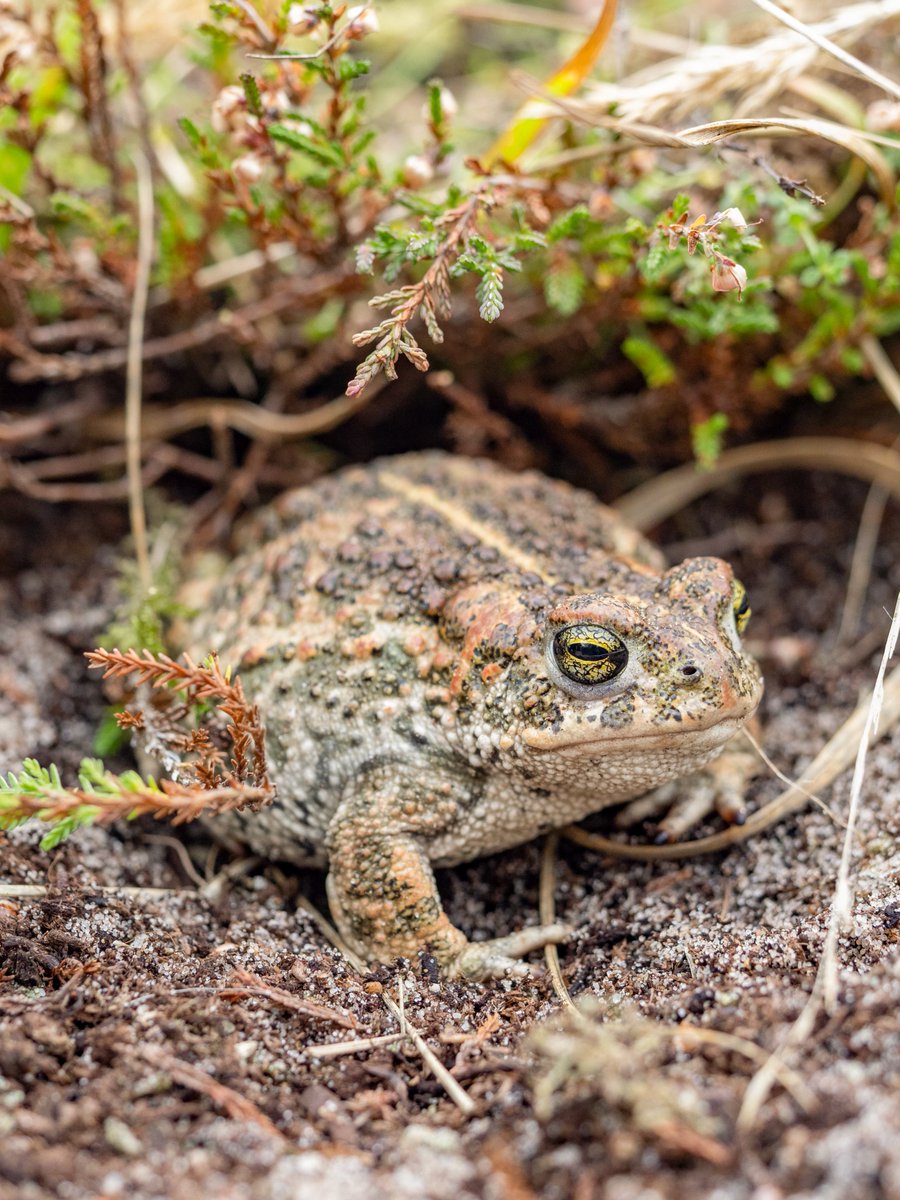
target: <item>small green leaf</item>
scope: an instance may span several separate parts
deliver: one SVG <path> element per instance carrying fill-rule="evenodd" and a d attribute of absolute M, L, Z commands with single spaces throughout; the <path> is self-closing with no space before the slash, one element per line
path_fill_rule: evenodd
<path fill-rule="evenodd" d="M 188 117 L 180 117 L 177 122 L 179 127 L 191 143 L 195 149 L 202 149 L 205 145 L 206 140 L 194 123 Z"/>
<path fill-rule="evenodd" d="M 691 432 L 693 451 L 699 467 L 706 470 L 710 469 L 715 463 L 721 451 L 723 436 L 729 424 L 728 416 L 720 412 L 716 412 L 704 421 L 692 427 Z"/>
<path fill-rule="evenodd" d="M 557 217 L 548 228 L 546 236 L 549 243 L 553 244 L 565 238 L 581 238 L 591 221 L 590 213 L 585 205 L 579 205 Z"/>
<path fill-rule="evenodd" d="M 258 118 L 263 116 L 263 106 L 257 81 L 254 75 L 248 72 L 243 72 L 239 77 L 244 93 L 249 113 Z"/>
<path fill-rule="evenodd" d="M 491 263 L 484 272 L 476 290 L 476 297 L 479 304 L 479 313 L 482 319 L 488 322 L 496 321 L 503 309 L 502 292 L 503 279 L 501 266 Z"/>
<path fill-rule="evenodd" d="M 338 78 L 342 82 L 350 82 L 369 73 L 371 63 L 364 59 L 358 59 L 342 58 L 338 60 L 337 69 Z"/>
<path fill-rule="evenodd" d="M 545 298 L 548 305 L 563 317 L 572 316 L 580 308 L 586 287 L 586 278 L 580 265 L 572 258 L 567 256 L 556 260 L 546 277 L 544 287 Z"/>
<path fill-rule="evenodd" d="M 39 844 L 42 851 L 48 851 L 53 849 L 73 834 L 77 829 L 92 823 L 100 810 L 94 806 L 85 806 L 78 808 L 54 824 L 42 838 Z"/>
<path fill-rule="evenodd" d="M 677 380 L 677 372 L 673 363 L 654 341 L 643 335 L 633 334 L 622 341 L 622 351 L 626 356 L 641 372 L 648 386 L 652 388 L 663 387 L 673 383 Z"/>
<path fill-rule="evenodd" d="M 429 113 L 431 124 L 436 128 L 440 128 L 444 120 L 442 102 L 442 84 L 440 80 L 431 80 L 429 83 L 428 102 Z"/>
<path fill-rule="evenodd" d="M 26 149 L 14 143 L 0 140 L 0 178 L 8 191 L 20 196 L 22 196 L 32 162 L 32 156 Z"/>
<path fill-rule="evenodd" d="M 842 364 L 846 370 L 854 374 L 861 374 L 865 366 L 865 359 L 861 352 L 855 347 L 847 346 L 842 349 L 840 356 Z"/>
<path fill-rule="evenodd" d="M 109 709 L 103 718 L 94 735 L 93 748 L 95 754 L 102 758 L 108 757 L 118 753 L 128 744 L 129 738 L 128 730 L 119 726 L 115 716 L 116 710 Z"/>
<path fill-rule="evenodd" d="M 835 391 L 834 387 L 828 379 L 822 374 L 815 374 L 810 377 L 808 386 L 810 394 L 818 403 L 826 403 L 834 399 Z"/>
<path fill-rule="evenodd" d="M 63 67 L 58 63 L 40 71 L 31 90 L 29 105 L 29 114 L 31 125 L 36 128 L 40 126 L 60 109 L 66 94 L 67 78 Z"/>
<path fill-rule="evenodd" d="M 790 388 L 795 382 L 795 372 L 792 366 L 783 359 L 772 359 L 769 364 L 769 374 L 776 386 L 782 389 Z"/>
<path fill-rule="evenodd" d="M 326 141 L 316 141 L 305 134 L 288 126 L 274 124 L 269 127 L 268 132 L 273 139 L 308 155 L 324 165 L 339 169 L 346 165 L 343 152 L 340 147 Z"/>

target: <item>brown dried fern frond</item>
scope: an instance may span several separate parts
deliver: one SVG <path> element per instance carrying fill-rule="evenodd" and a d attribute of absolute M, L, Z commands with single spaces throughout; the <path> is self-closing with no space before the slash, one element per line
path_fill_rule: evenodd
<path fill-rule="evenodd" d="M 258 707 L 247 699 L 239 678 L 223 668 L 214 654 L 203 664 L 197 664 L 188 653 L 179 661 L 163 653 L 97 649 L 86 654 L 90 667 L 103 670 L 103 678 L 129 679 L 135 686 L 148 685 L 155 689 L 169 689 L 183 695 L 187 708 L 211 703 L 227 719 L 226 732 L 231 742 L 231 769 L 222 767 L 221 757 L 206 728 L 187 731 L 174 740 L 175 747 L 184 754 L 199 753 L 199 762 L 184 764 L 201 788 L 250 786 L 271 797 L 273 790 L 266 763 L 265 734 Z M 123 719 L 127 726 L 139 720 L 142 727 L 147 718 L 131 714 Z"/>

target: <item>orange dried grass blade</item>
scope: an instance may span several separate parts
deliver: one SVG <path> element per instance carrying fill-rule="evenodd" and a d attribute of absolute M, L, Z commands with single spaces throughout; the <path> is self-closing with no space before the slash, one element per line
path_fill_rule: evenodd
<path fill-rule="evenodd" d="M 596 61 L 608 38 L 616 14 L 617 0 L 606 0 L 593 29 L 579 48 L 556 73 L 542 85 L 542 93 L 557 96 L 569 96 L 581 85 Z M 499 161 L 514 163 L 532 143 L 550 118 L 546 117 L 531 117 L 525 116 L 532 102 L 528 101 L 519 110 L 512 122 L 483 158 L 483 165 L 488 166 Z"/>

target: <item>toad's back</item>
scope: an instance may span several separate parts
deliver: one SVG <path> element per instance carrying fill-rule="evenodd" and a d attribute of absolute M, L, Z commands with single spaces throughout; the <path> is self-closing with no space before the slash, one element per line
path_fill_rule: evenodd
<path fill-rule="evenodd" d="M 375 618 L 371 602 L 379 596 L 383 619 L 416 625 L 433 623 L 448 592 L 475 582 L 513 575 L 534 586 L 549 584 L 564 594 L 615 586 L 616 575 L 628 574 L 629 565 L 616 561 L 625 557 L 658 569 L 663 561 L 658 551 L 593 496 L 533 472 L 514 474 L 488 462 L 427 451 L 350 468 L 281 497 L 243 530 L 238 547 L 243 551 L 216 598 L 215 609 L 196 628 L 218 646 L 240 648 L 241 667 L 275 640 L 308 636 L 310 620 L 339 633 Z M 360 601 L 365 614 L 350 611 Z"/>

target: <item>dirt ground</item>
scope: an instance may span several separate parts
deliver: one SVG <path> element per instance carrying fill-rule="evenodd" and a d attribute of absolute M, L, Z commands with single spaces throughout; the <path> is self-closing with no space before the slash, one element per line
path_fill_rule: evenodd
<path fill-rule="evenodd" d="M 856 899 L 852 930 L 840 939 L 840 1000 L 780 1075 L 751 1130 L 738 1131 L 735 1120 L 749 1080 L 804 1005 L 821 955 L 843 830 L 814 807 L 724 855 L 650 866 L 603 859 L 562 841 L 557 872 L 557 913 L 577 931 L 561 956 L 568 986 L 591 1007 L 592 1028 L 553 1033 L 564 1025 L 549 981 L 442 984 L 418 961 L 362 978 L 331 947 L 296 901 L 301 892 L 323 909 L 322 875 L 251 863 L 227 885 L 203 893 L 194 880 L 226 865 L 200 827 L 173 832 L 152 822 L 81 831 L 53 853 L 38 850 L 39 830 L 25 825 L 0 841 L 0 875 L 4 884 L 48 886 L 45 895 L 0 898 L 0 1197 L 275 1200 L 285 1197 L 457 1200 L 646 1200 L 693 1196 L 729 1200 L 857 1200 L 900 1196 L 899 730 L 871 752 L 853 870 Z M 779 475 L 736 486 L 695 507 L 661 532 L 672 559 L 703 551 L 730 557 L 750 590 L 754 613 L 749 636 L 766 669 L 765 743 L 779 767 L 797 776 L 872 682 L 900 580 L 900 512 L 888 512 L 858 632 L 840 646 L 835 640 L 865 487 L 826 476 Z M 99 639 L 108 616 L 119 512 L 60 509 L 5 497 L 0 554 L 0 766 L 11 769 L 32 754 L 68 773 L 90 746 L 105 702 L 79 656 Z M 540 846 L 530 845 L 440 874 L 450 918 L 473 936 L 494 936 L 535 920 Z M 315 1053 L 321 1046 L 398 1030 L 379 993 L 402 988 L 405 1014 L 474 1102 L 474 1115 L 463 1115 L 408 1040 L 331 1058 Z M 753 787 L 753 807 L 779 792 L 780 782 L 766 775 Z M 846 811 L 847 776 L 824 796 L 838 815 Z M 742 1042 L 697 1041 L 692 1028 L 737 1036 Z"/>

